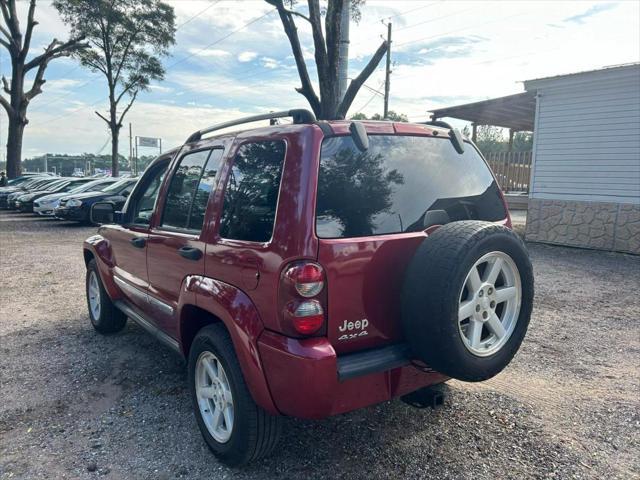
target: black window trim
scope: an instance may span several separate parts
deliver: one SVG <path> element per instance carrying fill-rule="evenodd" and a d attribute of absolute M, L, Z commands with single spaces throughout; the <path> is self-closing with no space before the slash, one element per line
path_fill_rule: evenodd
<path fill-rule="evenodd" d="M 171 160 L 171 156 L 157 162 L 153 166 L 153 171 L 160 167 L 164 164 L 166 169 L 165 172 L 169 171 Z M 137 200 L 134 196 L 135 190 L 138 185 L 142 185 L 141 181 L 146 177 L 146 170 L 142 177 L 139 179 L 129 197 L 133 202 L 132 208 L 133 206 L 134 210 L 137 205 L 139 198 Z M 147 224 L 143 223 L 137 223 L 133 221 L 135 218 L 128 222 L 124 226 L 129 226 L 141 228 L 151 229 L 151 221 Z M 160 195 L 160 191 L 159 191 L 154 203 L 153 209 L 153 213 L 157 212 L 156 211 Z M 129 213 L 129 202 L 127 205 L 126 219 L 129 220 L 129 216 L 133 215 L 134 211 L 132 209 Z M 145 188 L 143 185 L 139 188 Z M 162 185 L 160 185 L 160 189 L 162 189 Z M 125 187 L 123 190 L 127 189 Z M 154 175 L 150 175 L 151 177 Z"/>
<path fill-rule="evenodd" d="M 155 225 L 154 231 L 180 234 L 195 239 L 200 238 L 205 230 L 205 222 L 200 230 L 167 226 L 162 225 L 164 218 L 170 185 L 174 175 L 184 158 L 189 155 L 208 150 L 209 154 L 204 165 L 206 166 L 214 150 L 221 150 L 222 154 L 220 158 L 221 163 L 224 159 L 225 147 L 221 145 L 208 145 L 202 147 L 184 152 L 179 158 L 175 165 L 174 169 L 170 173 L 170 178 L 167 179 L 168 183 L 167 190 L 162 206 L 161 216 L 156 227 Z M 199 187 L 204 172 L 203 168 L 194 191 Z M 211 197 L 214 193 L 217 187 L 216 184 L 210 193 L 207 203 L 207 209 Z M 195 196 L 189 208 L 189 214 L 187 218 L 187 226 L 189 223 L 192 205 L 195 200 Z M 217 170 L 214 182 L 219 183 L 220 169 Z M 206 208 L 205 210 L 205 221 L 206 219 Z"/>
<path fill-rule="evenodd" d="M 318 241 L 356 241 L 366 239 L 372 237 L 376 237 L 395 236 L 413 237 L 424 233 L 423 231 L 411 232 L 392 232 L 351 237 L 320 237 L 317 232 L 317 220 L 318 222 L 317 206 L 318 196 L 316 187 L 316 194 L 314 200 L 314 221 L 313 234 Z M 440 135 L 427 135 L 411 133 L 409 134 L 383 133 L 372 133 L 367 136 L 383 136 L 406 137 L 422 137 L 449 140 L 448 136 Z M 323 137 L 321 143 L 320 150 L 318 154 L 318 169 L 316 173 L 316 182 L 318 181 L 320 165 L 322 154 L 322 143 L 327 139 L 346 137 L 350 137 L 350 133 L 338 135 L 328 135 Z M 478 147 L 472 142 L 465 138 L 465 144 L 471 145 L 482 160 L 496 183 L 497 181 L 493 172 Z"/>
<path fill-rule="evenodd" d="M 221 206 L 216 225 L 216 230 L 215 235 L 219 243 L 227 245 L 247 244 L 251 246 L 257 246 L 268 247 L 272 242 L 274 237 L 274 233 L 278 220 L 279 208 L 281 200 L 282 187 L 284 174 L 286 167 L 288 148 L 289 147 L 287 138 L 283 137 L 271 138 L 256 138 L 244 140 L 235 147 L 234 155 L 228 160 L 227 167 L 227 173 L 221 193 Z M 280 142 L 284 144 L 283 160 L 280 181 L 278 189 L 278 195 L 275 208 L 275 213 L 273 225 L 269 239 L 261 242 L 257 241 L 238 239 L 232 239 L 221 236 L 220 231 L 222 216 L 224 209 L 224 201 L 230 174 L 239 151 L 244 145 L 252 143 L 264 143 L 267 142 Z"/>

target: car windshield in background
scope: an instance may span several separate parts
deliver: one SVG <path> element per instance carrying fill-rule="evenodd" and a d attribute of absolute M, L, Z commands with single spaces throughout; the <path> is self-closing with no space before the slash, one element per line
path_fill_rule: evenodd
<path fill-rule="evenodd" d="M 369 135 L 370 146 L 366 152 L 359 151 L 350 136 L 329 138 L 324 140 L 322 145 L 316 211 L 316 231 L 319 238 L 339 238 L 421 231 L 432 225 L 470 219 L 497 221 L 506 218 L 506 212 L 499 190 L 489 169 L 476 150 L 469 143 L 463 154 L 458 154 L 447 137 Z"/>
<path fill-rule="evenodd" d="M 117 193 L 125 187 L 135 182 L 130 179 L 123 179 L 103 189 L 102 191 L 106 193 Z"/>

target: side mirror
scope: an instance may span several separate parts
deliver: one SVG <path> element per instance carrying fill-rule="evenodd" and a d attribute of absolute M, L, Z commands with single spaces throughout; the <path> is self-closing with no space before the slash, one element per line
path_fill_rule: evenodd
<path fill-rule="evenodd" d="M 90 221 L 95 224 L 107 224 L 114 223 L 115 216 L 115 208 L 113 203 L 109 202 L 96 202 L 91 206 L 90 213 Z"/>

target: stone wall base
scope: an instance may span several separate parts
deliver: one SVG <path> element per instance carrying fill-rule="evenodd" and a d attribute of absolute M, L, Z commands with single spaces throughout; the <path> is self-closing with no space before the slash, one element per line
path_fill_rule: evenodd
<path fill-rule="evenodd" d="M 640 205 L 628 204 L 595 202 L 556 200 L 529 199 L 525 236 L 527 240 L 532 241 L 629 253 L 640 254 Z"/>

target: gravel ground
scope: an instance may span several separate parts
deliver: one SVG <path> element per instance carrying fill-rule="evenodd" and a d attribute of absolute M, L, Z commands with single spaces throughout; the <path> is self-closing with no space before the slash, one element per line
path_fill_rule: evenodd
<path fill-rule="evenodd" d="M 437 410 L 416 410 L 397 400 L 318 422 L 289 419 L 278 451 L 269 459 L 235 471 L 220 465 L 208 451 L 199 435 L 188 396 L 184 362 L 131 322 L 121 334 L 101 338 L 90 326 L 84 300 L 84 271 L 80 243 L 96 229 L 0 211 L 0 478 L 218 479 L 314 478 L 441 478 L 445 479 L 546 478 L 640 478 L 640 361 L 640 257 L 529 244 L 536 274 L 537 298 L 528 336 L 519 354 L 503 373 L 483 384 L 449 383 L 447 405 Z"/>

